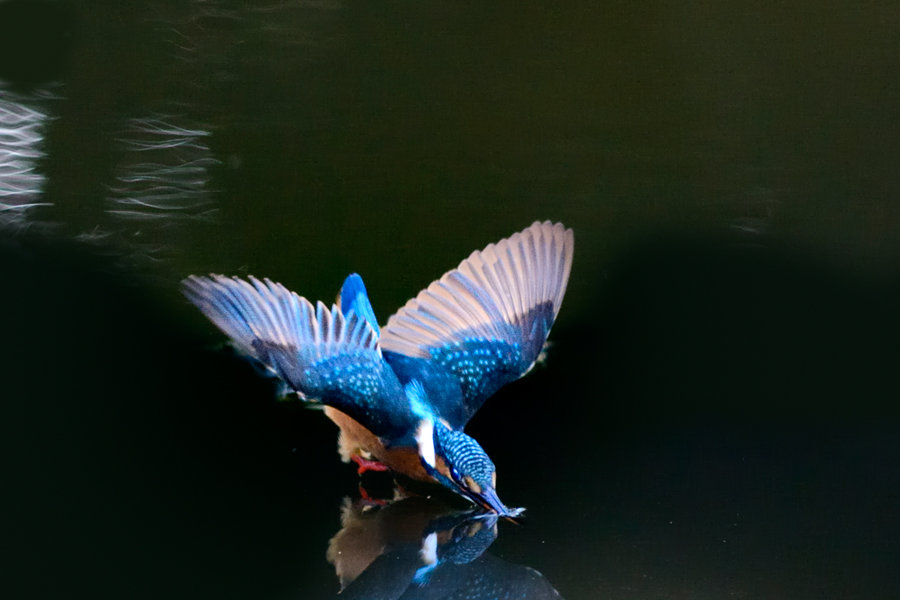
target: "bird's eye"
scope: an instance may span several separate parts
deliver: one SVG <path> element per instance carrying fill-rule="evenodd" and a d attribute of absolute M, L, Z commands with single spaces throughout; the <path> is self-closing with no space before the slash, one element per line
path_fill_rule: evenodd
<path fill-rule="evenodd" d="M 452 467 L 451 470 L 451 475 L 454 480 L 458 482 L 460 481 L 461 477 L 460 473 L 456 467 Z"/>

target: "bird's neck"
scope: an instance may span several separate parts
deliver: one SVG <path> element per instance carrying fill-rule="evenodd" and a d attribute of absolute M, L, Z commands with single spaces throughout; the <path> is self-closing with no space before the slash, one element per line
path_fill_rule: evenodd
<path fill-rule="evenodd" d="M 419 423 L 415 433 L 415 438 L 418 448 L 419 455 L 426 465 L 432 469 L 436 469 L 436 456 L 434 438 L 434 432 L 435 424 L 433 420 L 429 418 L 423 418 Z"/>

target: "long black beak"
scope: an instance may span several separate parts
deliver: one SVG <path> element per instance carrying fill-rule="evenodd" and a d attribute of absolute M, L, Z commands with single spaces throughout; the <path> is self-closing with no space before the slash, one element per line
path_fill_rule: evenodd
<path fill-rule="evenodd" d="M 496 492 L 493 488 L 485 488 L 479 493 L 472 493 L 472 496 L 476 503 L 487 509 L 500 515 L 504 515 L 508 512 L 507 508 L 499 498 Z"/>
<path fill-rule="evenodd" d="M 499 498 L 494 488 L 485 488 L 479 493 L 470 492 L 468 495 L 475 503 L 499 516 L 511 521 L 522 513 L 522 509 L 508 509 Z"/>

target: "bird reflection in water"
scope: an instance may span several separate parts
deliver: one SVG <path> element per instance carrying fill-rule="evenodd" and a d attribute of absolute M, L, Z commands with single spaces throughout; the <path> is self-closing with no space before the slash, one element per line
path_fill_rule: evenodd
<path fill-rule="evenodd" d="M 341 509 L 341 530 L 330 540 L 327 557 L 340 581 L 342 599 L 366 598 L 371 600 L 438 599 L 463 598 L 472 600 L 487 599 L 557 599 L 562 598 L 545 577 L 532 568 L 507 562 L 485 552 L 498 536 L 498 516 L 476 510 L 460 511 L 431 498 L 410 497 L 384 504 L 364 499 L 353 502 L 346 498 Z"/>

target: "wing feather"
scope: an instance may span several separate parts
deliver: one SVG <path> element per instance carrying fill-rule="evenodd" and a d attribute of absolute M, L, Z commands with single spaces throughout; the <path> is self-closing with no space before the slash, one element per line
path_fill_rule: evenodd
<path fill-rule="evenodd" d="M 265 364 L 307 400 L 317 400 L 339 409 L 369 428 L 375 435 L 408 428 L 409 411 L 399 380 L 383 358 L 378 336 L 365 318 L 350 310 L 345 316 L 337 305 L 329 307 L 320 301 L 315 305 L 279 284 L 268 280 L 230 278 L 219 275 L 206 277 L 190 276 L 182 282 L 185 295 L 244 352 Z"/>
<path fill-rule="evenodd" d="M 459 380 L 471 415 L 487 397 L 502 385 L 525 374 L 538 358 L 563 300 L 573 259 L 574 239 L 571 229 L 549 222 L 536 222 L 524 230 L 472 254 L 457 267 L 433 282 L 389 319 L 382 331 L 381 349 L 409 357 L 437 361 L 453 372 Z"/>

